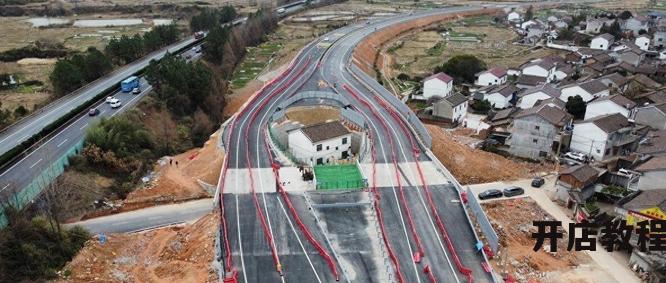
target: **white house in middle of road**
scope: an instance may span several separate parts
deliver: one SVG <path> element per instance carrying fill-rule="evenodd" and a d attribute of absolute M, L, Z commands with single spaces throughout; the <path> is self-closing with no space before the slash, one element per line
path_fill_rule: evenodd
<path fill-rule="evenodd" d="M 289 150 L 295 158 L 307 163 L 317 165 L 327 164 L 340 159 L 345 159 L 351 155 L 351 132 L 343 125 L 338 121 L 321 123 L 288 131 L 288 142 Z"/>

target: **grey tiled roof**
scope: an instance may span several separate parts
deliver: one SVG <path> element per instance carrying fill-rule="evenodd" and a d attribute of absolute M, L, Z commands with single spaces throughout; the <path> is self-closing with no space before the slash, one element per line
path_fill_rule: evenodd
<path fill-rule="evenodd" d="M 301 130 L 308 138 L 312 143 L 314 143 L 330 139 L 344 135 L 349 133 L 349 130 L 337 121 L 332 122 L 317 124 L 301 128 Z"/>

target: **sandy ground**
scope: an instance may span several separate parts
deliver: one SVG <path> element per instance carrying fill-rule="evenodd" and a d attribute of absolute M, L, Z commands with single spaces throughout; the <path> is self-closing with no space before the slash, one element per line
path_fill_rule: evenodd
<path fill-rule="evenodd" d="M 576 252 L 591 259 L 591 261 L 586 261 L 575 268 L 569 268 L 546 272 L 538 282 L 574 282 L 585 283 L 602 282 L 606 283 L 619 282 L 636 282 L 640 281 L 628 265 L 629 254 L 622 252 L 607 253 L 598 242 L 596 251 Z M 509 217 L 497 213 L 496 219 L 491 216 L 492 221 L 499 221 L 500 218 L 510 222 L 512 218 L 522 217 L 523 204 L 515 200 L 528 196 L 527 200 L 533 200 L 545 214 L 540 211 L 527 218 L 527 220 L 542 220 L 542 216 L 547 215 L 558 221 L 562 221 L 563 231 L 569 233 L 568 226 L 571 221 L 572 212 L 554 203 L 551 199 L 555 192 L 555 175 L 545 177 L 546 183 L 540 188 L 534 188 L 530 186 L 531 179 L 523 179 L 515 181 L 478 184 L 469 186 L 475 196 L 488 189 L 501 189 L 511 186 L 518 186 L 525 189 L 525 196 L 512 197 L 513 210 L 519 210 L 506 213 L 517 213 L 518 217 L 513 214 Z M 484 203 L 498 203 L 503 206 L 507 203 L 506 199 L 480 201 Z M 504 230 L 519 230 L 521 226 L 515 226 L 519 229 L 510 229 L 505 226 Z M 558 245 L 558 251 L 566 248 L 566 246 Z M 527 207 L 534 207 L 530 203 Z"/>
<path fill-rule="evenodd" d="M 59 282 L 217 282 L 217 276 L 211 268 L 211 263 L 214 257 L 214 241 L 219 220 L 217 214 L 208 214 L 193 224 L 177 227 L 170 227 L 134 234 L 113 234 L 107 235 L 106 244 L 101 244 L 97 238 L 89 240 L 75 258 L 64 267 L 62 274 L 71 274 L 56 281 Z"/>
<path fill-rule="evenodd" d="M 535 164 L 526 162 L 517 162 L 496 154 L 473 148 L 457 142 L 451 134 L 446 132 L 442 128 L 432 125 L 426 125 L 433 139 L 433 152 L 437 157 L 451 172 L 458 180 L 462 184 L 466 184 L 483 183 L 504 180 L 512 180 L 529 177 L 538 172 L 549 171 L 548 168 L 544 168 Z"/>
<path fill-rule="evenodd" d="M 539 220 L 553 220 L 555 219 L 543 210 L 531 198 L 517 198 L 488 202 L 482 204 L 500 238 L 500 246 L 505 247 L 493 263 L 496 270 L 507 272 L 521 281 L 528 280 L 537 280 L 545 276 L 544 272 L 560 272 L 591 261 L 585 254 L 572 251 L 566 251 L 566 242 L 562 239 L 558 240 L 558 250 L 556 254 L 547 253 L 543 248 L 536 252 L 533 249 L 535 241 L 531 236 L 531 232 L 536 232 L 536 228 L 532 225 L 532 221 Z M 550 245 L 547 241 L 544 245 Z"/>
<path fill-rule="evenodd" d="M 201 148 L 196 148 L 172 157 L 167 157 L 160 160 L 153 170 L 156 172 L 157 177 L 148 188 L 135 190 L 129 194 L 124 203 L 127 206 L 133 206 L 144 203 L 161 202 L 177 202 L 207 197 L 211 196 L 198 184 L 197 180 L 203 181 L 209 184 L 215 185 L 218 179 L 223 160 L 223 154 L 217 145 L 219 138 L 219 131 L 212 135 L 211 139 Z"/>

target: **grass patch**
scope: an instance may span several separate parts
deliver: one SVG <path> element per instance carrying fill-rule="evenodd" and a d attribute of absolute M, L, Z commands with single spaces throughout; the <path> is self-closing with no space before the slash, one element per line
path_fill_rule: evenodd
<path fill-rule="evenodd" d="M 278 42 L 265 42 L 256 47 L 247 47 L 247 54 L 232 76 L 231 83 L 232 88 L 236 89 L 244 87 L 248 82 L 256 78 L 268 64 L 271 58 L 281 50 L 282 44 Z"/>
<path fill-rule="evenodd" d="M 316 188 L 319 190 L 358 189 L 365 187 L 365 182 L 356 164 L 345 164 L 343 165 L 323 165 L 314 167 L 314 171 L 317 182 Z"/>

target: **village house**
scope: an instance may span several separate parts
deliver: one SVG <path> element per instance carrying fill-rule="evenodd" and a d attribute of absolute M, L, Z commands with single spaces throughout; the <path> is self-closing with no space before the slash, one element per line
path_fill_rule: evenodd
<path fill-rule="evenodd" d="M 318 165 L 331 163 L 341 159 L 345 159 L 351 156 L 351 132 L 337 120 L 333 122 L 323 123 L 295 129 L 288 131 L 288 146 L 291 153 L 295 158 L 309 164 L 314 164 Z"/>
<path fill-rule="evenodd" d="M 560 89 L 561 91 L 560 99 L 565 102 L 571 97 L 579 96 L 584 100 L 582 101 L 588 102 L 595 98 L 609 95 L 609 87 L 600 81 L 598 80 L 591 80 L 581 83 L 576 83 L 561 87 Z"/>
<path fill-rule="evenodd" d="M 451 94 L 453 87 L 453 78 L 448 75 L 442 72 L 435 74 L 428 77 L 424 80 L 423 91 L 423 95 L 425 99 L 433 97 L 445 97 Z"/>
<path fill-rule="evenodd" d="M 666 155 L 659 155 L 651 158 L 633 170 L 641 173 L 638 183 L 638 189 L 644 191 L 651 190 L 662 189 L 666 186 L 665 182 L 666 178 Z"/>
<path fill-rule="evenodd" d="M 635 39 L 634 44 L 640 48 L 642 50 L 647 51 L 650 47 L 650 42 L 651 40 L 649 36 L 647 35 L 640 35 Z"/>
<path fill-rule="evenodd" d="M 597 161 L 601 161 L 621 155 L 623 156 L 635 151 L 641 138 L 647 133 L 639 131 L 643 127 L 635 127 L 626 117 L 618 113 L 594 117 L 575 124 L 570 145 L 571 150 L 585 154 Z"/>
<path fill-rule="evenodd" d="M 520 89 L 512 85 L 508 84 L 509 85 L 493 86 L 488 89 L 484 90 L 483 99 L 488 100 L 492 107 L 496 109 L 501 109 L 513 106 L 513 103 L 515 103 L 516 95 Z"/>
<path fill-rule="evenodd" d="M 512 121 L 514 116 L 520 109 L 513 107 L 495 111 L 491 110 L 485 118 L 485 122 L 490 125 L 488 138 L 493 139 L 497 141 L 501 144 L 505 144 L 506 139 L 512 134 L 509 131 L 509 127 Z"/>
<path fill-rule="evenodd" d="M 622 115 L 627 118 L 631 119 L 635 113 L 636 103 L 629 99 L 619 94 L 615 94 L 615 95 L 603 97 L 598 98 L 591 101 L 587 104 L 585 113 L 584 120 L 588 120 L 597 117 L 609 114 L 613 114 L 617 113 Z"/>
<path fill-rule="evenodd" d="M 509 146 L 509 152 L 513 155 L 536 160 L 546 158 L 553 155 L 553 152 L 557 150 L 561 143 L 566 143 L 564 136 L 572 122 L 572 116 L 555 104 L 549 103 L 539 105 L 529 109 L 524 109 L 516 114 L 509 129 L 510 135 L 506 142 Z"/>
<path fill-rule="evenodd" d="M 557 66 L 554 76 L 554 80 L 557 81 L 561 81 L 571 77 L 575 72 L 575 69 L 571 66 L 567 64 L 563 64 Z"/>
<path fill-rule="evenodd" d="M 651 156 L 660 155 L 666 155 L 666 130 L 653 130 L 655 131 L 650 131 L 640 143 L 636 152 L 641 155 L 653 155 Z"/>
<path fill-rule="evenodd" d="M 653 36 L 653 47 L 658 48 L 658 49 L 666 47 L 666 27 L 658 27 L 654 33 Z"/>
<path fill-rule="evenodd" d="M 617 73 L 612 73 L 607 75 L 603 76 L 598 79 L 600 81 L 607 86 L 613 90 L 610 92 L 616 91 L 622 93 L 626 91 L 627 87 L 629 84 L 630 80 L 623 76 Z"/>
<path fill-rule="evenodd" d="M 516 81 L 516 85 L 518 88 L 525 89 L 529 89 L 542 85 L 546 84 L 548 78 L 544 77 L 530 75 L 526 75 L 522 74 L 524 75 L 520 75 Z"/>
<path fill-rule="evenodd" d="M 598 180 L 607 172 L 605 171 L 599 170 L 587 164 L 582 164 L 562 169 L 559 173 L 556 183 L 556 190 L 555 199 L 564 202 L 567 208 L 570 208 L 574 210 L 574 215 L 577 215 L 580 207 L 584 205 L 588 199 L 594 195 Z"/>
<path fill-rule="evenodd" d="M 525 90 L 523 93 L 519 94 L 519 100 L 517 104 L 519 108 L 524 109 L 528 109 L 534 107 L 537 101 L 550 99 L 551 98 L 557 98 L 561 95 L 560 90 L 553 87 L 552 85 L 547 84 L 539 87 Z"/>
<path fill-rule="evenodd" d="M 622 23 L 620 24 L 623 26 L 624 30 L 633 33 L 634 36 L 638 36 L 640 31 L 642 30 L 647 31 L 648 29 L 648 19 L 643 16 L 637 15 L 635 16 L 630 18 L 626 20 Z"/>
<path fill-rule="evenodd" d="M 626 48 L 621 50 L 617 52 L 616 57 L 618 62 L 623 62 L 631 65 L 636 67 L 640 65 L 645 58 L 645 51 L 639 48 L 632 44 L 632 47 Z"/>
<path fill-rule="evenodd" d="M 534 76 L 544 78 L 546 79 L 546 83 L 552 81 L 554 77 L 557 65 L 556 61 L 546 58 L 539 59 L 533 60 L 521 66 L 522 75 Z"/>
<path fill-rule="evenodd" d="M 662 103 L 658 104 L 655 104 L 643 106 L 637 108 L 636 113 L 634 117 L 636 123 L 649 126 L 652 128 L 657 129 L 666 130 L 666 103 Z"/>
<path fill-rule="evenodd" d="M 507 73 L 505 69 L 496 67 L 476 74 L 477 79 L 475 84 L 479 86 L 497 85 L 501 85 L 507 82 Z"/>
<path fill-rule="evenodd" d="M 466 118 L 469 101 L 467 97 L 459 93 L 454 93 L 453 95 L 447 96 L 433 103 L 433 115 L 450 121 L 451 123 L 456 124 L 462 122 Z"/>
<path fill-rule="evenodd" d="M 522 21 L 522 18 L 520 14 L 516 11 L 512 11 L 507 14 L 507 21 L 510 22 L 518 22 Z"/>
<path fill-rule="evenodd" d="M 613 43 L 615 38 L 611 35 L 607 33 L 606 33 L 594 37 L 591 41 L 590 46 L 590 48 L 595 49 L 604 50 L 608 50 Z"/>
<path fill-rule="evenodd" d="M 600 32 L 601 28 L 605 25 L 611 25 L 613 21 L 615 20 L 604 17 L 597 18 L 593 18 L 589 17 L 586 21 L 585 29 L 585 33 L 590 34 L 596 34 Z"/>

